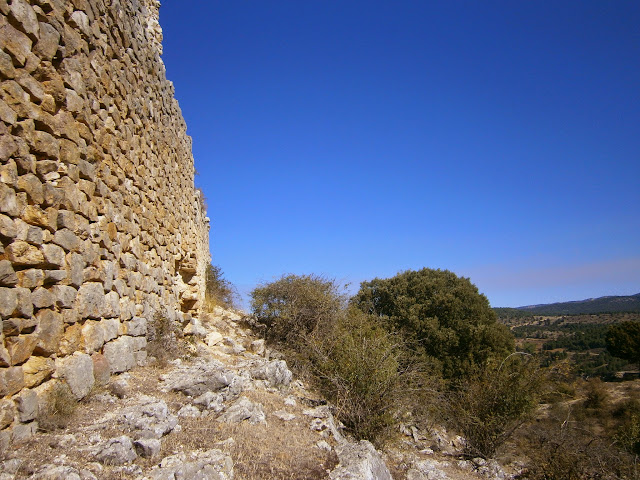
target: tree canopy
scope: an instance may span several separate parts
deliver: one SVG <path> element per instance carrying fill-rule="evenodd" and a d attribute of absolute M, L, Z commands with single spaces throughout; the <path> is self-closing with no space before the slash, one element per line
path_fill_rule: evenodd
<path fill-rule="evenodd" d="M 627 321 L 616 324 L 610 326 L 606 335 L 606 343 L 608 351 L 614 356 L 627 360 L 640 366 L 640 322 Z"/>
<path fill-rule="evenodd" d="M 267 337 L 272 340 L 284 342 L 292 340 L 297 336 L 309 334 L 321 323 L 331 324 L 342 310 L 346 301 L 335 281 L 316 275 L 300 275 L 288 274 L 275 281 L 262 284 L 251 292 L 251 308 L 258 321 L 266 325 L 267 329 Z"/>
<path fill-rule="evenodd" d="M 460 277 L 449 271 L 424 268 L 418 271 L 407 270 L 387 279 L 376 279 L 363 283 L 351 302 L 363 311 L 377 316 L 389 327 L 401 331 L 418 349 L 419 354 L 434 358 L 441 362 L 444 376 L 450 378 L 465 374 L 475 366 L 481 365 L 490 357 L 495 355 L 503 357 L 514 351 L 513 337 L 506 327 L 497 323 L 496 316 L 487 299 L 468 278 Z"/>

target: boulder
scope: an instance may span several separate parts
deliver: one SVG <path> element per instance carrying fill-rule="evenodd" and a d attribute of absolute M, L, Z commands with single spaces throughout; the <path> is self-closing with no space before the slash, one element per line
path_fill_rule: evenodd
<path fill-rule="evenodd" d="M 239 423 L 245 420 L 252 424 L 257 424 L 261 423 L 266 424 L 266 418 L 262 404 L 251 402 L 247 397 L 241 397 L 228 408 L 216 421 L 227 423 Z"/>
<path fill-rule="evenodd" d="M 339 465 L 330 473 L 329 478 L 332 480 L 392 480 L 391 475 L 381 455 L 376 450 L 370 442 L 363 440 L 357 443 L 344 442 L 337 446 L 336 450 L 339 460 Z"/>
<path fill-rule="evenodd" d="M 272 361 L 262 363 L 251 370 L 251 375 L 254 379 L 265 380 L 275 387 L 282 386 L 287 386 L 290 384 L 292 377 L 292 373 L 288 368 L 286 362 L 283 360 L 274 360 Z"/>
<path fill-rule="evenodd" d="M 140 404 L 124 409 L 122 418 L 122 422 L 132 430 L 137 431 L 140 437 L 151 438 L 160 438 L 174 429 L 178 423 L 177 417 L 171 414 L 166 403 L 153 397 L 142 397 Z"/>
<path fill-rule="evenodd" d="M 156 457 L 160 453 L 161 447 L 161 442 L 159 439 L 151 438 L 142 438 L 135 441 L 134 445 L 138 453 L 141 457 L 152 458 Z"/>
<path fill-rule="evenodd" d="M 20 422 L 28 422 L 35 419 L 38 415 L 39 407 L 37 395 L 35 391 L 27 389 L 23 389 L 17 397 L 15 398 Z"/>
<path fill-rule="evenodd" d="M 166 457 L 161 461 L 159 466 L 154 467 L 145 477 L 153 480 L 186 479 L 232 480 L 234 477 L 233 462 L 230 456 L 218 449 L 212 449 L 205 451 L 197 450 L 190 452 L 189 458 L 185 453 L 180 453 Z"/>
<path fill-rule="evenodd" d="M 108 440 L 106 443 L 100 445 L 96 450 L 95 457 L 102 463 L 106 465 L 121 465 L 129 463 L 135 460 L 137 456 L 132 440 L 128 437 L 123 435 L 119 437 Z"/>
<path fill-rule="evenodd" d="M 47 464 L 42 467 L 33 475 L 29 478 L 35 480 L 81 480 L 82 478 L 79 471 L 73 467 L 62 465 Z"/>

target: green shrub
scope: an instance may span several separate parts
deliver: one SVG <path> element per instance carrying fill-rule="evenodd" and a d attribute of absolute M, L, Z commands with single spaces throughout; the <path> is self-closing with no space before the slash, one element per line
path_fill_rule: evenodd
<path fill-rule="evenodd" d="M 637 469 L 637 456 L 621 450 L 619 442 L 614 441 L 597 425 L 594 417 L 581 421 L 573 418 L 570 405 L 557 404 L 544 418 L 527 428 L 526 441 L 523 447 L 529 459 L 525 468 L 517 478 L 531 480 L 576 480 L 599 479 L 606 480 L 640 480 L 640 475 Z"/>
<path fill-rule="evenodd" d="M 396 337 L 390 334 L 380 326 L 377 318 L 351 308 L 346 314 L 340 316 L 331 328 L 326 328 L 309 337 L 309 354 L 311 367 L 318 379 L 322 390 L 337 407 L 337 416 L 356 438 L 372 440 L 377 443 L 382 443 L 389 429 L 394 423 L 396 414 L 409 398 L 407 389 L 410 370 L 401 368 L 402 364 L 403 347 Z"/>
<path fill-rule="evenodd" d="M 586 413 L 594 415 L 600 415 L 607 406 L 609 395 L 602 381 L 598 378 L 594 378 L 589 380 L 586 384 L 585 398 L 583 402 L 583 408 L 587 411 Z"/>
<path fill-rule="evenodd" d="M 206 304 L 210 306 L 220 306 L 224 308 L 231 308 L 235 307 L 238 294 L 235 286 L 224 277 L 221 267 L 209 264 L 206 271 L 206 281 L 205 296 Z"/>
<path fill-rule="evenodd" d="M 346 299 L 334 281 L 315 275 L 286 275 L 276 281 L 261 285 L 252 292 L 252 310 L 258 321 L 266 325 L 266 338 L 288 352 L 288 361 L 318 386 L 322 392 L 336 407 L 337 417 L 357 439 L 367 439 L 379 444 L 383 442 L 400 409 L 419 398 L 419 394 L 408 388 L 415 372 L 406 358 L 406 351 L 398 336 L 385 329 L 378 318 L 354 308 L 347 308 Z"/>
<path fill-rule="evenodd" d="M 541 390 L 543 377 L 534 360 L 513 354 L 499 364 L 492 362 L 485 368 L 480 370 L 474 375 L 458 381 L 452 391 L 445 393 L 443 409 L 449 425 L 462 434 L 467 441 L 465 451 L 468 456 L 488 458 L 492 457 L 500 446 L 527 420 L 537 405 L 537 400 Z"/>
<path fill-rule="evenodd" d="M 444 376 L 448 378 L 462 377 L 484 363 L 492 356 L 503 357 L 514 351 L 514 338 L 506 327 L 496 322 L 496 314 L 491 308 L 488 301 L 468 279 L 459 277 L 449 271 L 426 269 L 416 271 L 406 271 L 388 279 L 376 279 L 362 283 L 359 291 L 351 302 L 364 312 L 378 316 L 389 328 L 401 331 L 406 338 L 414 343 L 417 350 L 422 355 L 433 357 L 442 363 Z"/>
<path fill-rule="evenodd" d="M 640 322 L 626 321 L 617 324 L 611 325 L 608 330 L 606 336 L 606 343 L 607 349 L 613 356 L 621 358 L 640 366 Z"/>
<path fill-rule="evenodd" d="M 164 311 L 157 311 L 154 316 L 153 321 L 148 324 L 147 331 L 147 351 L 148 355 L 154 357 L 159 367 L 165 367 L 168 361 L 182 356 L 184 349 L 179 340 L 182 336 L 182 332 L 178 324 L 172 321 Z"/>
<path fill-rule="evenodd" d="M 276 281 L 260 285 L 251 292 L 251 305 L 252 311 L 258 321 L 266 325 L 266 335 L 269 340 L 288 343 L 292 347 L 305 344 L 304 337 L 323 325 L 332 325 L 344 308 L 345 298 L 335 281 L 316 275 L 296 275 L 290 274 L 282 277 Z"/>

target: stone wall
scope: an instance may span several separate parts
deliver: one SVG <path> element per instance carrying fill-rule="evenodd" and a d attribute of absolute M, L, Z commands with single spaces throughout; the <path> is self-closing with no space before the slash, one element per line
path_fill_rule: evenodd
<path fill-rule="evenodd" d="M 187 322 L 197 313 L 204 288 L 204 273 L 208 261 L 208 222 L 195 184 L 191 142 L 171 84 L 164 75 L 157 0 L 0 0 L 0 312 L 3 328 L 0 337 L 0 448 L 29 436 L 36 429 L 39 404 L 56 382 L 65 382 L 77 399 L 84 397 L 96 382 L 145 362 L 147 324 L 159 310 L 174 321 Z"/>

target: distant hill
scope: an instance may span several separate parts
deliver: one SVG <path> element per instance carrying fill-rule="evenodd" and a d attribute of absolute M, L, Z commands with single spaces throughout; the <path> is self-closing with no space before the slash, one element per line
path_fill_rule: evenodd
<path fill-rule="evenodd" d="M 526 306 L 514 308 L 494 308 L 499 317 L 520 317 L 536 315 L 548 315 L 552 316 L 561 315 L 596 314 L 600 313 L 623 312 L 640 312 L 640 293 L 629 296 L 608 296 L 585 300 L 546 304 Z"/>

